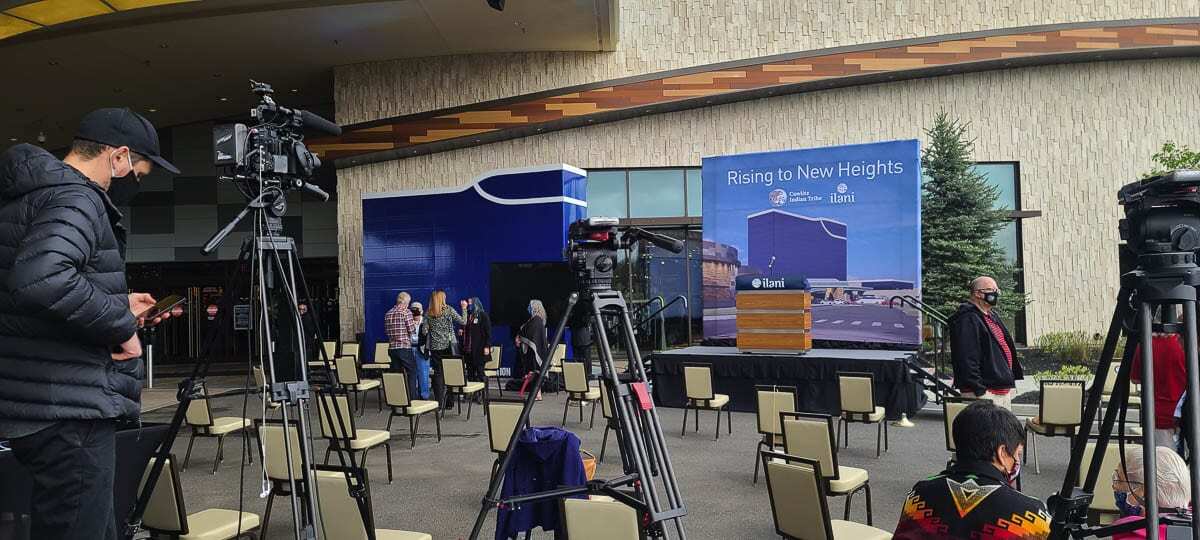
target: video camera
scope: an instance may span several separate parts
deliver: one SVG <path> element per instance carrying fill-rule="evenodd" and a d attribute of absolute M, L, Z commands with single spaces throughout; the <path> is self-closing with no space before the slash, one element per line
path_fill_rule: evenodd
<path fill-rule="evenodd" d="M 612 289 L 614 270 L 616 266 L 616 250 L 629 247 L 639 240 L 646 240 L 657 246 L 675 253 L 682 252 L 683 241 L 635 227 L 618 230 L 619 219 L 607 217 L 593 217 L 574 222 L 569 226 L 568 235 L 567 257 L 572 270 L 575 274 L 577 287 L 582 291 L 599 291 Z"/>
<path fill-rule="evenodd" d="M 1137 265 L 1145 269 L 1157 268 L 1171 263 L 1170 257 L 1164 259 L 1162 254 L 1177 252 L 1200 252 L 1200 171 L 1181 170 L 1131 183 L 1122 187 L 1118 193 L 1119 204 L 1123 205 L 1126 217 L 1119 222 L 1120 238 L 1126 241 L 1129 249 L 1138 256 Z"/>
<path fill-rule="evenodd" d="M 259 123 L 249 127 L 240 123 L 220 125 L 213 128 L 214 165 L 230 171 L 229 176 L 235 180 L 262 180 L 269 186 L 277 186 L 282 189 L 305 189 L 324 200 L 328 200 L 328 194 L 308 181 L 322 162 L 303 142 L 305 129 L 313 129 L 332 135 L 341 135 L 340 127 L 316 114 L 300 109 L 291 109 L 278 105 L 273 98 L 274 91 L 270 85 L 251 80 L 251 91 L 259 97 L 259 102 L 249 113 Z"/>

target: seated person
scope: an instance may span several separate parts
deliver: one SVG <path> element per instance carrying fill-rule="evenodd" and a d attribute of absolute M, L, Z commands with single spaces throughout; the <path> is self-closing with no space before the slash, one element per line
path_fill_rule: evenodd
<path fill-rule="evenodd" d="M 1171 513 L 1175 510 L 1189 508 L 1191 501 L 1191 490 L 1188 466 L 1178 454 L 1169 448 L 1156 447 L 1156 477 L 1154 482 L 1160 514 Z M 1135 520 L 1145 515 L 1145 486 L 1143 453 L 1141 449 L 1128 448 L 1125 455 L 1126 470 L 1122 470 L 1119 464 L 1113 475 L 1113 488 L 1117 505 L 1124 517 L 1116 521 L 1114 525 Z M 1114 535 L 1113 540 L 1139 539 L 1146 538 L 1145 529 Z M 1166 538 L 1166 526 L 1161 524 L 1159 538 Z"/>
<path fill-rule="evenodd" d="M 1019 472 L 1024 449 L 1025 434 L 1023 425 L 1009 410 L 998 407 L 991 402 L 981 400 L 966 407 L 953 422 L 952 435 L 957 449 L 955 462 L 942 473 L 917 483 L 907 497 L 893 539 L 908 540 L 1003 538 L 1027 540 L 1048 538 L 1050 530 L 1050 516 L 1042 502 L 1010 487 Z"/>

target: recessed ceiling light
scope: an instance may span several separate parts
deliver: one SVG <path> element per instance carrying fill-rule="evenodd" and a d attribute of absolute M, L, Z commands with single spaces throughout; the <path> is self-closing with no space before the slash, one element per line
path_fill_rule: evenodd
<path fill-rule="evenodd" d="M 50 60 L 49 59 L 48 64 L 51 66 L 56 66 L 60 65 L 60 62 L 57 60 L 52 60 L 54 59 Z"/>
<path fill-rule="evenodd" d="M 155 108 L 150 108 L 149 107 L 148 112 L 154 113 L 157 112 L 157 109 Z"/>
<path fill-rule="evenodd" d="M 160 49 L 165 49 L 169 48 L 169 44 L 165 43 L 160 43 L 159 46 Z"/>
<path fill-rule="evenodd" d="M 298 93 L 299 91 L 299 89 L 295 88 L 290 89 L 291 93 Z"/>
<path fill-rule="evenodd" d="M 218 97 L 219 101 L 224 102 L 228 101 L 228 98 L 226 97 Z"/>
<path fill-rule="evenodd" d="M 9 140 L 11 142 L 17 142 L 18 139 L 14 137 L 10 137 Z"/>

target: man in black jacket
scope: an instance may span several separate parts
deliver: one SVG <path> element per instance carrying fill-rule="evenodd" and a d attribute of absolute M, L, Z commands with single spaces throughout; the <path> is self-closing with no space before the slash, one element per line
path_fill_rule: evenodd
<path fill-rule="evenodd" d="M 124 229 L 120 224 L 121 215 L 106 194 L 115 179 L 131 175 L 136 179 L 149 173 L 154 162 L 173 172 L 179 171 L 159 156 L 158 136 L 150 122 L 127 109 L 102 109 L 85 116 L 69 154 L 61 161 L 41 148 L 25 144 L 13 146 L 0 157 L 0 439 L 7 439 L 15 457 L 33 476 L 31 537 L 39 539 L 107 539 L 116 537 L 112 502 L 115 459 L 115 422 L 122 418 L 137 418 L 140 411 L 141 345 L 135 332 L 141 323 L 138 317 L 155 304 L 149 294 L 128 292 L 124 269 Z"/>
<path fill-rule="evenodd" d="M 950 317 L 949 326 L 952 365 L 954 373 L 954 384 L 964 395 L 990 399 L 1001 407 L 1011 409 L 1011 391 L 1015 386 L 1015 381 L 1023 378 L 1022 367 L 1016 357 L 1015 342 L 993 308 L 998 304 L 1000 292 L 994 278 L 984 276 L 975 279 L 970 283 L 971 297 Z"/>

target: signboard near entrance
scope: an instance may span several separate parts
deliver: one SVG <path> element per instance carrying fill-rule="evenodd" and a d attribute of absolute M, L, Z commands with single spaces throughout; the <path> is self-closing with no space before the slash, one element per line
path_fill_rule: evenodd
<path fill-rule="evenodd" d="M 709 157 L 703 158 L 703 255 L 704 329 L 706 337 L 733 337 L 738 329 L 734 282 L 765 284 L 787 278 L 806 279 L 812 296 L 812 338 L 819 340 L 903 344 L 919 344 L 921 335 L 918 315 L 886 306 L 892 295 L 920 295 L 920 159 L 917 139 L 865 144 Z"/>
<path fill-rule="evenodd" d="M 251 330 L 251 313 L 249 304 L 238 304 L 233 306 L 234 328 L 236 330 Z"/>

